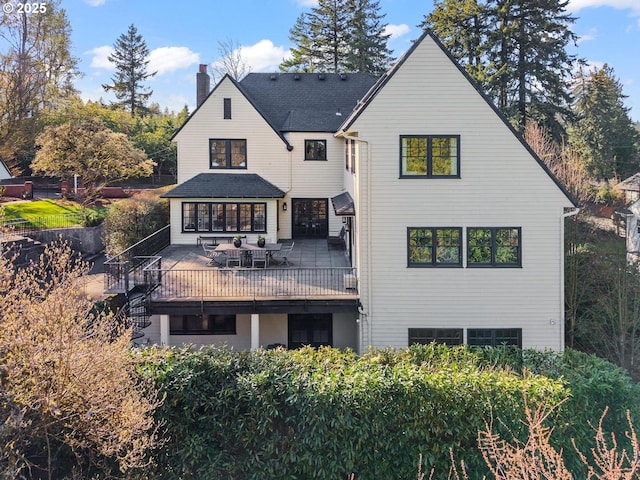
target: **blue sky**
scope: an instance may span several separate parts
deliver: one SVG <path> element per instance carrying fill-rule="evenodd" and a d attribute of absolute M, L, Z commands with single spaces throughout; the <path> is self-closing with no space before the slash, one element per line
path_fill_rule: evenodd
<path fill-rule="evenodd" d="M 313 0 L 157 0 L 61 0 L 72 24 L 73 53 L 80 61 L 79 66 L 84 75 L 76 84 L 84 99 L 111 98 L 101 89 L 101 84 L 109 82 L 114 68 L 107 60 L 112 45 L 120 34 L 125 32 L 130 24 L 134 24 L 151 49 L 150 69 L 159 73 L 147 83 L 154 90 L 152 101 L 176 111 L 187 104 L 192 112 L 195 102 L 195 76 L 199 64 L 212 64 L 219 56 L 219 42 L 231 41 L 242 46 L 242 54 L 254 72 L 275 70 L 292 45 L 288 37 L 290 30 L 299 14 L 308 10 Z M 640 121 L 640 0 L 570 0 L 569 9 L 578 19 L 573 28 L 580 39 L 575 52 L 593 65 L 609 64 L 622 84 L 632 119 Z M 385 21 L 392 36 L 388 45 L 399 57 L 421 33 L 417 25 L 434 6 L 431 0 L 380 0 L 381 12 L 386 14 Z"/>

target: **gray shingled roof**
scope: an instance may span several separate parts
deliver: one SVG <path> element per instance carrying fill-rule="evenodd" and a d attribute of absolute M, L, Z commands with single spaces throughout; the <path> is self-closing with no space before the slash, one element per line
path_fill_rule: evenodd
<path fill-rule="evenodd" d="M 281 190 L 257 174 L 243 173 L 201 173 L 162 195 L 163 198 L 283 198 L 286 194 Z"/>
<path fill-rule="evenodd" d="M 273 127 L 282 132 L 300 131 L 313 132 L 335 132 L 356 107 L 357 103 L 367 92 L 377 79 L 368 73 L 335 74 L 299 73 L 250 73 L 239 84 L 245 94 Z"/>
<path fill-rule="evenodd" d="M 624 190 L 631 190 L 636 191 L 640 190 L 640 173 L 637 173 L 617 184 L 617 188 Z"/>

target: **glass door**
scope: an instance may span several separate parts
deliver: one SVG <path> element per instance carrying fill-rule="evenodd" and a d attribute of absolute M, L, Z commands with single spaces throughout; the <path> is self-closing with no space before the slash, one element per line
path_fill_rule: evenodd
<path fill-rule="evenodd" d="M 288 349 L 296 349 L 308 345 L 317 348 L 321 346 L 332 346 L 332 314 L 290 314 L 288 318 Z"/>
<path fill-rule="evenodd" d="M 293 214 L 292 215 L 292 234 L 293 238 L 326 238 L 328 234 L 328 200 L 325 198 L 294 198 L 292 201 Z"/>

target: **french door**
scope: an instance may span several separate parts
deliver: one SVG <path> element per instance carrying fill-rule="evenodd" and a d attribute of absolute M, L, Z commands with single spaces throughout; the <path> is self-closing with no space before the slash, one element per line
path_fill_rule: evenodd
<path fill-rule="evenodd" d="M 296 349 L 308 345 L 317 348 L 321 346 L 332 346 L 333 342 L 332 333 L 332 313 L 327 314 L 289 314 L 288 319 L 288 349 Z"/>
<path fill-rule="evenodd" d="M 294 198 L 292 201 L 293 214 L 292 215 L 292 234 L 293 238 L 326 238 L 328 234 L 328 200 L 325 198 Z"/>

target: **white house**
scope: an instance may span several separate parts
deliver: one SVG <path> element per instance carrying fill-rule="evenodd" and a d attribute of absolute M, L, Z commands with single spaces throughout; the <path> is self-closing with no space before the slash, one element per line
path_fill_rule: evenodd
<path fill-rule="evenodd" d="M 568 194 L 430 32 L 425 33 L 387 74 L 377 80 L 365 74 L 250 74 L 239 83 L 225 76 L 204 100 L 174 138 L 178 148 L 178 187 L 164 195 L 171 200 L 170 247 L 160 254 L 164 258 L 145 265 L 150 324 L 145 333 L 153 341 L 164 343 L 228 343 L 241 350 L 282 343 L 291 349 L 306 343 L 364 350 L 368 347 L 403 347 L 415 342 L 482 345 L 504 344 L 560 350 L 564 348 L 563 221 L 575 206 Z M 198 241 L 221 240 L 241 233 L 251 245 L 261 234 L 271 243 L 312 238 L 321 243 L 339 236 L 345 241 L 344 266 L 270 266 L 266 268 L 209 267 L 196 257 Z"/>
<path fill-rule="evenodd" d="M 12 176 L 7 166 L 4 161 L 0 157 L 0 180 L 2 180 L 12 178 Z"/>

